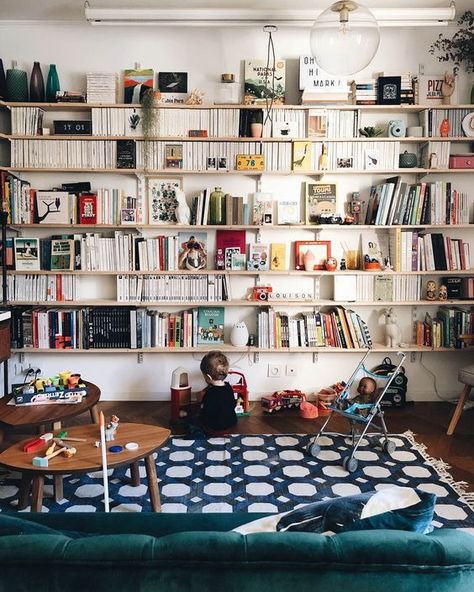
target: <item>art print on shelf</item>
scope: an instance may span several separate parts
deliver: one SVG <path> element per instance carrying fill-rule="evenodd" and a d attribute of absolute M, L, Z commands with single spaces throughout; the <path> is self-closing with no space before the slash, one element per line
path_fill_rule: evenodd
<path fill-rule="evenodd" d="M 312 167 L 312 143 L 303 141 L 297 141 L 292 143 L 292 171 L 310 171 Z"/>
<path fill-rule="evenodd" d="M 365 152 L 365 169 L 371 169 L 378 168 L 379 162 L 379 155 L 377 150 L 371 149 L 366 149 Z"/>
<path fill-rule="evenodd" d="M 297 138 L 299 134 L 298 133 L 298 123 L 294 121 L 290 121 L 286 122 L 278 122 L 274 123 L 272 137 L 277 138 Z"/>
<path fill-rule="evenodd" d="M 268 68 L 266 60 L 246 60 L 244 74 L 245 79 L 244 98 L 244 104 L 256 104 L 265 105 L 268 99 L 273 99 L 274 104 L 285 104 L 285 60 L 277 59 L 275 62 L 275 68 Z"/>
<path fill-rule="evenodd" d="M 198 307 L 198 334 L 197 341 L 198 345 L 222 345 L 224 342 L 224 308 L 220 307 Z"/>
<path fill-rule="evenodd" d="M 217 158 L 215 157 L 208 157 L 207 160 L 207 170 L 217 170 Z"/>
<path fill-rule="evenodd" d="M 71 223 L 70 200 L 68 192 L 50 191 L 36 191 L 36 222 L 39 223 L 60 225 L 62 224 L 66 225 Z"/>
<path fill-rule="evenodd" d="M 180 232 L 178 235 L 178 269 L 183 270 L 189 270 L 194 271 L 207 268 L 207 234 L 204 232 L 197 232 L 193 233 L 187 232 Z"/>
<path fill-rule="evenodd" d="M 14 249 L 15 269 L 25 271 L 35 271 L 40 270 L 39 245 L 39 238 L 20 238 L 14 237 Z"/>
<path fill-rule="evenodd" d="M 401 76 L 378 76 L 377 95 L 377 103 L 383 105 L 398 105 L 401 101 Z"/>
<path fill-rule="evenodd" d="M 240 255 L 241 251 L 239 247 L 227 247 L 224 251 L 224 269 L 228 270 L 232 270 L 233 261 L 234 255 Z"/>
<path fill-rule="evenodd" d="M 148 198 L 149 210 L 148 223 L 151 225 L 158 225 L 175 224 L 177 221 L 176 214 L 176 210 L 178 203 L 176 192 L 182 189 L 182 178 L 148 178 Z"/>
<path fill-rule="evenodd" d="M 338 157 L 336 161 L 336 167 L 339 168 L 353 168 L 353 158 L 351 157 Z"/>
<path fill-rule="evenodd" d="M 300 197 L 299 196 L 295 197 L 286 197 L 278 200 L 277 205 L 277 216 L 279 225 L 297 225 L 301 223 L 300 216 Z"/>
<path fill-rule="evenodd" d="M 306 203 L 306 224 L 316 224 L 321 223 L 321 217 L 333 215 L 336 211 L 336 205 L 337 187 L 335 183 L 312 182 L 307 182 L 305 187 Z"/>
<path fill-rule="evenodd" d="M 126 69 L 124 72 L 124 103 L 129 104 L 139 104 L 143 96 L 148 90 L 153 89 L 153 85 L 154 73 L 153 69 Z"/>
<path fill-rule="evenodd" d="M 273 224 L 273 194 L 264 192 L 255 192 L 253 199 L 253 225 L 269 225 Z"/>
<path fill-rule="evenodd" d="M 167 104 L 184 104 L 188 97 L 188 72 L 158 72 L 158 88 L 161 93 L 161 102 Z"/>
<path fill-rule="evenodd" d="M 165 144 L 165 168 L 179 169 L 183 168 L 183 144 Z"/>
<path fill-rule="evenodd" d="M 244 271 L 246 268 L 246 257 L 245 253 L 234 253 L 232 254 L 231 263 L 231 269 L 235 271 Z"/>
<path fill-rule="evenodd" d="M 248 271 L 269 271 L 269 261 L 270 257 L 269 246 L 268 244 L 256 243 L 250 243 L 249 246 L 249 255 L 247 263 L 247 267 Z"/>
<path fill-rule="evenodd" d="M 305 263 L 304 259 L 307 252 L 311 251 L 314 258 L 313 270 L 321 270 L 325 269 L 324 263 L 331 255 L 331 241 L 295 241 L 295 269 L 300 270 L 305 270 Z"/>
<path fill-rule="evenodd" d="M 321 110 L 314 110 L 310 109 L 308 112 L 308 138 L 321 137 L 327 137 L 327 122 L 328 116 L 327 111 Z"/>

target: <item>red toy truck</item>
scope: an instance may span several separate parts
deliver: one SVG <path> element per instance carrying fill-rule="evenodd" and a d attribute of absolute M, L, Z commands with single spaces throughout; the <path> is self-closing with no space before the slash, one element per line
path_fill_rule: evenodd
<path fill-rule="evenodd" d="M 285 408 L 291 408 L 293 407 L 298 408 L 303 401 L 306 401 L 306 395 L 298 390 L 283 390 L 281 391 L 277 391 L 271 395 L 262 397 L 261 404 L 265 412 L 270 413 Z"/>

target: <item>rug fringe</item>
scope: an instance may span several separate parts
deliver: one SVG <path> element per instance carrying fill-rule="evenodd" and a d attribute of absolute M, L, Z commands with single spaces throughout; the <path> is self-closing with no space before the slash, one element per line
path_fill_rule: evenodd
<path fill-rule="evenodd" d="M 451 466 L 443 460 L 433 457 L 427 453 L 427 446 L 415 440 L 415 433 L 409 430 L 400 435 L 406 438 L 417 452 L 433 467 L 440 477 L 442 481 L 448 484 L 456 492 L 459 497 L 459 500 L 467 505 L 470 510 L 474 512 L 474 492 L 467 491 L 468 485 L 465 481 L 456 481 L 450 473 L 449 470 Z"/>

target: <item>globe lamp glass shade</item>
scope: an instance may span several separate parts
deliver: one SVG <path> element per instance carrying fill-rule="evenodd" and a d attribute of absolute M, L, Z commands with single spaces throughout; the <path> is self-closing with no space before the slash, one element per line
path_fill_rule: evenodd
<path fill-rule="evenodd" d="M 330 74 L 339 75 L 347 75 L 356 73 L 368 66 L 378 49 L 380 38 L 377 21 L 367 8 L 352 1 L 341 1 L 336 3 L 321 13 L 315 22 L 311 30 L 310 39 L 311 51 L 321 69 Z"/>

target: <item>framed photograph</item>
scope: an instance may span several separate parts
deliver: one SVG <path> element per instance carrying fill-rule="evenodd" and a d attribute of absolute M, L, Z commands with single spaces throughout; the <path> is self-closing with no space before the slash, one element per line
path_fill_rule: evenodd
<path fill-rule="evenodd" d="M 137 223 L 137 213 L 136 209 L 128 208 L 122 208 L 121 211 L 121 224 L 124 225 L 130 224 L 132 225 Z"/>
<path fill-rule="evenodd" d="M 307 182 L 305 186 L 306 224 L 319 224 L 322 216 L 330 216 L 336 212 L 336 203 L 337 189 L 336 184 L 332 183 L 316 182 Z"/>
<path fill-rule="evenodd" d="M 188 93 L 188 72 L 158 72 L 158 88 L 163 95 L 168 93 L 175 94 Z"/>
<path fill-rule="evenodd" d="M 147 195 L 148 197 L 148 222 L 150 225 L 157 224 L 155 225 L 175 224 L 177 220 L 175 212 L 178 204 L 176 192 L 182 189 L 182 178 L 164 178 L 154 177 L 148 179 Z"/>
<path fill-rule="evenodd" d="M 39 239 L 37 238 L 18 238 L 14 237 L 14 250 L 15 270 L 33 271 L 40 270 Z"/>
<path fill-rule="evenodd" d="M 178 269 L 194 271 L 207 268 L 207 233 L 203 232 L 178 232 Z"/>
<path fill-rule="evenodd" d="M 352 168 L 353 166 L 353 158 L 351 157 L 338 157 L 337 160 L 336 164 L 337 168 Z"/>
<path fill-rule="evenodd" d="M 227 158 L 225 157 L 219 157 L 218 160 L 218 170 L 227 170 Z"/>
<path fill-rule="evenodd" d="M 217 170 L 217 159 L 214 157 L 208 157 L 207 160 L 207 170 Z"/>
<path fill-rule="evenodd" d="M 300 270 L 305 270 L 309 271 L 316 270 L 323 270 L 325 262 L 331 255 L 331 241 L 295 241 L 295 269 Z M 306 269 L 308 259 L 312 259 L 312 269 Z M 309 251 L 313 255 L 305 257 Z"/>

